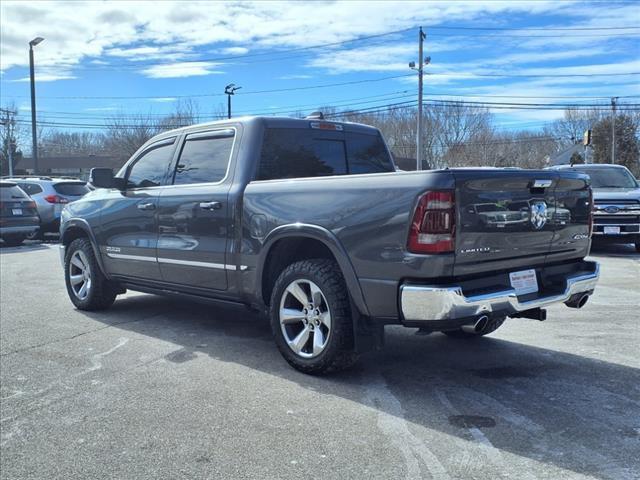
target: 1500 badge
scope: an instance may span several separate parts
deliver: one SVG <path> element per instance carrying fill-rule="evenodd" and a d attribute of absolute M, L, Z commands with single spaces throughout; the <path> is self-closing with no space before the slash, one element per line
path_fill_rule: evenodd
<path fill-rule="evenodd" d="M 490 247 L 477 247 L 479 248 L 475 248 L 463 249 L 459 251 L 460 254 L 473 253 L 488 253 L 492 251 Z M 496 252 L 499 250 L 495 250 Z"/>

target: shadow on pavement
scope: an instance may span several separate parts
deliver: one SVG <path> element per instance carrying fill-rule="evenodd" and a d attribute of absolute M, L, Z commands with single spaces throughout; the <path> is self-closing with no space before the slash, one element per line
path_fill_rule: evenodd
<path fill-rule="evenodd" d="M 634 244 L 616 244 L 593 241 L 590 253 L 591 256 L 598 257 L 615 257 L 636 258 L 640 258 L 640 253 L 636 251 Z"/>
<path fill-rule="evenodd" d="M 607 478 L 632 478 L 638 467 L 636 454 L 640 440 L 640 369 L 490 337 L 471 341 L 453 340 L 439 334 L 424 337 L 413 335 L 411 330 L 395 327 L 387 329 L 387 345 L 383 350 L 365 355 L 353 370 L 325 377 L 314 377 L 301 374 L 288 366 L 275 347 L 266 321 L 243 309 L 194 304 L 187 301 L 143 295 L 119 299 L 109 311 L 86 315 L 111 326 L 174 343 L 179 348 L 164 357 L 166 362 L 185 363 L 203 354 L 222 362 L 231 362 L 294 382 L 304 387 L 364 404 L 382 414 L 399 416 L 406 421 L 472 442 L 471 428 L 480 428 L 496 449 L 579 473 Z M 390 394 L 402 405 L 401 413 L 388 401 Z"/>

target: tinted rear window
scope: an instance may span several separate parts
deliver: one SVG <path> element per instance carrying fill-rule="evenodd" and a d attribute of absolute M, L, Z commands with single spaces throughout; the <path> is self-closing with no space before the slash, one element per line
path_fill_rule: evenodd
<path fill-rule="evenodd" d="M 349 173 L 353 174 L 364 173 L 376 173 L 394 171 L 392 163 L 385 145 L 380 135 L 374 135 L 355 133 L 347 133 L 347 149 Z"/>
<path fill-rule="evenodd" d="M 16 199 L 21 200 L 29 197 L 17 185 L 0 184 L 0 201 L 7 201 Z"/>
<path fill-rule="evenodd" d="M 22 188 L 27 194 L 32 195 L 37 194 L 43 192 L 43 190 L 40 186 L 40 185 L 33 183 L 19 183 L 20 188 Z"/>
<path fill-rule="evenodd" d="M 347 174 L 387 172 L 394 170 L 384 143 L 379 135 L 371 135 L 347 132 L 333 131 L 329 132 L 312 129 L 284 129 L 272 128 L 266 130 L 258 173 L 256 178 L 260 180 L 341 175 Z"/>
<path fill-rule="evenodd" d="M 257 177 L 260 180 L 338 175 L 347 173 L 346 156 L 344 141 L 337 134 L 333 138 L 324 132 L 299 129 L 266 129 L 259 170 Z"/>
<path fill-rule="evenodd" d="M 61 195 L 72 196 L 80 196 L 84 195 L 89 192 L 88 187 L 83 183 L 56 183 L 53 187 L 55 191 Z"/>

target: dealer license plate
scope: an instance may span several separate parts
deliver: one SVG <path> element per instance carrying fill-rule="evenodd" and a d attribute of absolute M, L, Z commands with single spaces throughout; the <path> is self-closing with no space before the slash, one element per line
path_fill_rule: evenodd
<path fill-rule="evenodd" d="M 19 208 L 16 208 L 12 209 L 12 214 L 18 216 L 24 215 L 23 214 L 23 210 Z"/>
<path fill-rule="evenodd" d="M 539 291 L 538 288 L 536 273 L 534 269 L 530 269 L 522 271 L 514 272 L 509 274 L 511 287 L 516 291 L 516 295 L 522 295 Z"/>
<path fill-rule="evenodd" d="M 604 234 L 620 234 L 620 227 L 618 226 L 605 226 L 604 229 Z"/>

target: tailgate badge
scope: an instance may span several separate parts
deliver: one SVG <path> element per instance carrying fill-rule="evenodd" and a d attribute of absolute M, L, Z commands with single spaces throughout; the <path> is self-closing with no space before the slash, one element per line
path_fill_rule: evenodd
<path fill-rule="evenodd" d="M 537 230 L 542 229 L 546 223 L 548 218 L 547 215 L 547 204 L 543 201 L 537 201 L 532 203 L 531 208 L 531 215 L 530 220 L 533 226 Z"/>
<path fill-rule="evenodd" d="M 549 179 L 537 179 L 532 182 L 532 183 L 530 188 L 534 188 L 539 189 L 547 188 L 551 186 L 553 181 Z"/>

